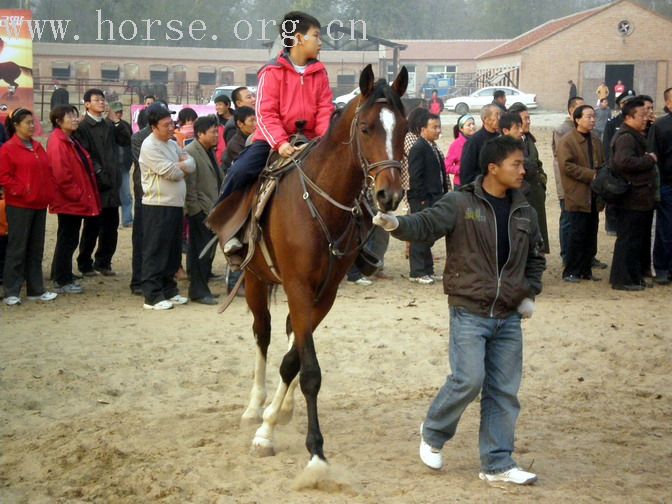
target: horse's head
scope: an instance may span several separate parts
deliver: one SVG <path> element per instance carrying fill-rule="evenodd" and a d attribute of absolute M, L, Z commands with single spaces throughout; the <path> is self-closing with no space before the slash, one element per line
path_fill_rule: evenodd
<path fill-rule="evenodd" d="M 370 64 L 360 74 L 359 86 L 361 91 L 352 125 L 352 140 L 356 151 L 356 161 L 360 164 L 372 192 L 375 204 L 379 210 L 386 212 L 396 209 L 403 196 L 400 167 L 403 154 L 403 145 L 407 127 L 404 109 L 401 99 L 406 90 L 408 82 L 408 72 L 404 66 L 390 87 L 385 80 L 376 81 Z"/>

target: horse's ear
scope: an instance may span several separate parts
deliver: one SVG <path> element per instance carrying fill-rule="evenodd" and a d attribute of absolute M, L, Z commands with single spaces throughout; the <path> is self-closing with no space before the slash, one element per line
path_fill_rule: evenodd
<path fill-rule="evenodd" d="M 372 69 L 372 65 L 368 64 L 360 74 L 359 85 L 360 91 L 363 98 L 367 97 L 373 92 L 374 86 L 375 77 Z"/>
<path fill-rule="evenodd" d="M 407 69 L 403 65 L 400 71 L 393 83 L 391 87 L 396 92 L 399 97 L 403 96 L 407 89 L 409 78 Z"/>

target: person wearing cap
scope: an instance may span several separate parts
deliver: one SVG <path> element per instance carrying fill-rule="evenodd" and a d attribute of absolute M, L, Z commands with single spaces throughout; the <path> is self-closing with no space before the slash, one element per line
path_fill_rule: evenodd
<path fill-rule="evenodd" d="M 139 157 L 143 194 L 142 202 L 143 226 L 142 251 L 142 289 L 145 300 L 144 309 L 165 310 L 173 308 L 174 304 L 185 304 L 189 299 L 179 294 L 175 277 L 181 262 L 183 209 L 185 204 L 186 188 L 185 177 L 195 171 L 195 159 L 181 149 L 173 138 L 175 127 L 170 111 L 161 107 L 149 107 L 147 117 L 152 132 L 142 143 Z"/>
<path fill-rule="evenodd" d="M 132 227 L 133 221 L 133 202 L 130 190 L 130 170 L 133 162 L 130 143 L 129 145 L 117 145 L 118 153 L 119 166 L 121 173 L 121 184 L 120 191 L 122 228 Z M 131 124 L 123 119 L 123 104 L 118 101 L 110 103 L 110 110 L 108 118 L 114 122 L 119 121 L 119 127 L 126 129 L 129 138 L 132 134 Z"/>

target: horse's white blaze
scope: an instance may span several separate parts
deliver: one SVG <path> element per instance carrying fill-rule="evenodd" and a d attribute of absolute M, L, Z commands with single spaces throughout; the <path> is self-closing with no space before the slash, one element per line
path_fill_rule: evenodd
<path fill-rule="evenodd" d="M 245 419 L 252 419 L 260 417 L 260 413 L 267 395 L 266 388 L 266 362 L 260 349 L 257 346 L 253 386 L 250 397 L 250 401 L 246 410 L 242 416 Z"/>
<path fill-rule="evenodd" d="M 393 159 L 393 154 L 394 156 L 392 145 L 393 138 L 393 134 L 396 123 L 395 115 L 390 109 L 386 108 L 382 108 L 380 114 L 380 120 L 383 125 L 386 133 L 386 148 L 389 159 Z"/>

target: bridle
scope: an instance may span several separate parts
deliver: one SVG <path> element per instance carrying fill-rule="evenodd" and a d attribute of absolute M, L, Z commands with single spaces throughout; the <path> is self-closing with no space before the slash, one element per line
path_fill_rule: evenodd
<path fill-rule="evenodd" d="M 373 187 L 377 178 L 380 174 L 389 169 L 393 169 L 397 170 L 400 176 L 402 166 L 400 161 L 389 159 L 371 163 L 366 159 L 362 153 L 361 143 L 360 116 L 362 105 L 361 100 L 357 107 L 354 118 L 351 124 L 350 139 L 343 143 L 352 145 L 352 153 L 354 158 L 358 160 L 364 176 L 363 191 Z M 387 98 L 379 98 L 374 103 L 388 103 Z M 374 170 L 377 170 L 373 175 Z"/>
<path fill-rule="evenodd" d="M 302 168 L 302 162 L 293 160 L 292 165 L 298 170 L 303 192 L 302 198 L 306 203 L 313 218 L 317 220 L 328 242 L 329 258 L 327 275 L 319 288 L 314 300 L 316 302 L 320 299 L 333 273 L 334 259 L 338 258 L 360 251 L 368 240 L 373 229 L 366 230 L 363 220 L 363 206 L 372 218 L 375 213 L 368 202 L 367 195 L 376 182 L 378 176 L 387 170 L 397 170 L 401 176 L 401 162 L 393 159 L 388 159 L 370 163 L 362 153 L 361 143 L 360 116 L 362 105 L 361 100 L 357 107 L 354 118 L 351 123 L 349 140 L 345 141 L 342 145 L 350 145 L 353 157 L 359 164 L 363 174 L 363 180 L 361 189 L 352 206 L 347 206 L 337 201 L 308 177 Z M 352 214 L 345 229 L 337 239 L 333 239 L 328 227 L 322 216 L 312 200 L 307 186 L 333 206 Z M 352 231 L 359 228 L 359 242 L 352 248 L 351 243 L 356 235 Z M 379 98 L 374 103 L 388 103 L 387 99 Z"/>

